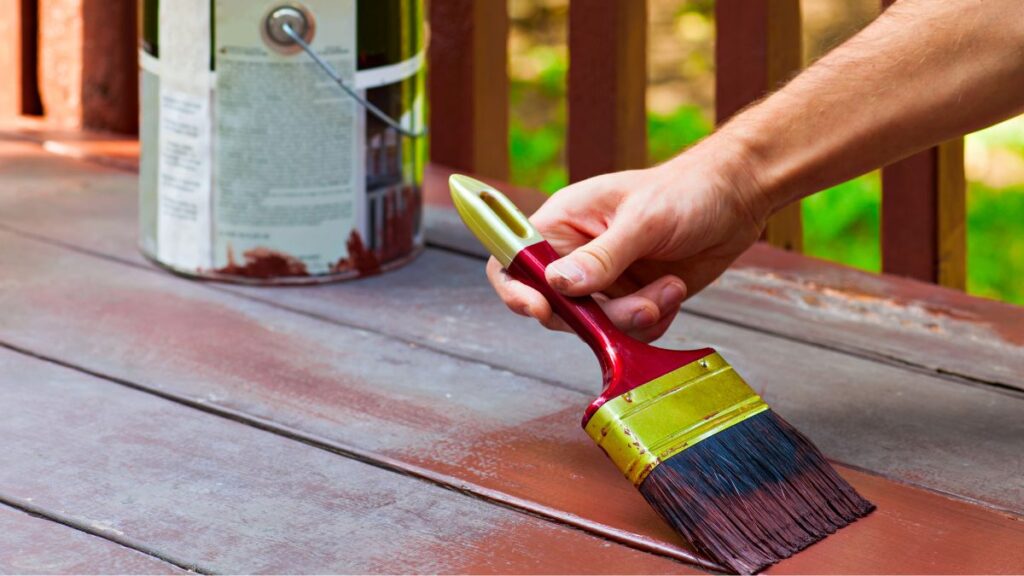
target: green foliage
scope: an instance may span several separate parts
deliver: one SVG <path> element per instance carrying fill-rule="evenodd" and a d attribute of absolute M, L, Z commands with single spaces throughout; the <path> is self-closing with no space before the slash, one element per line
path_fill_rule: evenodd
<path fill-rule="evenodd" d="M 510 124 L 510 170 L 514 182 L 535 188 L 550 194 L 565 186 L 568 182 L 568 176 L 562 160 L 565 134 L 564 127 L 545 125 L 531 130 L 513 117 Z"/>
<path fill-rule="evenodd" d="M 683 149 L 695 143 L 712 131 L 713 125 L 700 108 L 693 105 L 683 105 L 668 115 L 648 114 L 648 148 L 649 158 L 652 163 L 659 163 L 668 159 L 677 154 Z"/>
<path fill-rule="evenodd" d="M 997 191 L 980 183 L 971 182 L 968 191 L 968 292 L 1024 305 L 1024 235 L 1021 230 L 1024 219 L 1024 185 Z"/>
<path fill-rule="evenodd" d="M 804 226 L 804 243 L 805 253 L 823 259 L 839 262 L 866 270 L 876 272 L 880 270 L 880 244 L 879 240 L 881 187 L 879 172 L 873 172 L 820 192 L 803 200 L 801 208 Z"/>

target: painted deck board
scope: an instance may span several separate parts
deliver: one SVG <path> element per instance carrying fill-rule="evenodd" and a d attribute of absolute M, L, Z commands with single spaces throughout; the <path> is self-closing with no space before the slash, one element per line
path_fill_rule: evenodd
<path fill-rule="evenodd" d="M 34 505 L 96 528 L 133 547 L 151 549 L 165 557 L 205 572 L 347 573 L 409 573 L 496 572 L 557 573 L 686 572 L 687 566 L 603 540 L 566 527 L 503 508 L 244 425 L 10 351 L 0 349 L 0 433 L 7 447 L 0 454 L 0 490 L 7 501 L 31 500 Z M 82 567 L 89 572 L 103 568 L 98 564 Z"/>
<path fill-rule="evenodd" d="M 48 574 L 71 573 L 108 574 L 173 574 L 186 572 L 174 565 L 110 541 L 43 518 L 37 517 L 11 507 L 0 505 L 0 574 Z"/>
<path fill-rule="evenodd" d="M 587 395 L 382 336 L 305 317 L 161 273 L 142 270 L 0 232 L 6 250 L 0 253 L 0 265 L 13 279 L 0 294 L 5 320 L 0 327 L 1 341 L 213 409 L 219 409 L 285 431 L 422 474 L 449 485 L 531 509 L 640 546 L 659 543 L 668 551 L 682 543 L 670 534 L 576 426 Z M 890 560 L 889 571 L 899 571 L 908 561 L 897 554 L 863 555 L 867 541 L 875 551 L 907 539 L 935 550 L 958 546 L 963 532 L 986 535 L 976 544 L 1024 566 L 1024 558 L 1004 555 L 1024 538 L 1024 525 L 1015 517 L 963 504 L 949 508 L 944 497 L 847 471 L 848 476 L 871 498 L 891 501 L 885 509 L 800 556 L 814 570 L 858 571 Z M 951 392 L 974 392 L 954 401 L 970 402 L 978 390 L 949 384 Z M 1008 566 L 985 563 L 984 571 L 999 571 Z M 895 371 L 892 367 L 859 361 L 878 370 Z"/>
<path fill-rule="evenodd" d="M 112 257 L 137 266 L 141 259 L 125 243 L 135 201 L 115 171 L 63 181 L 62 194 L 41 184 L 32 194 L 25 188 L 43 178 L 43 170 L 13 192 L 0 189 L 0 220 L 20 234 L 0 233 L 0 264 L 11 281 L 0 286 L 0 340 L 213 409 L 236 414 L 320 444 L 346 450 L 629 541 L 634 546 L 660 546 L 669 554 L 678 545 L 575 426 L 597 375 L 586 352 L 571 337 L 549 334 L 510 316 L 484 287 L 478 261 L 434 251 L 408 269 L 379 279 L 315 289 L 257 290 L 245 294 L 273 301 L 268 305 L 225 293 L 230 288 L 188 282 L 151 269 L 138 269 L 103 258 Z M 863 423 L 886 412 L 876 393 L 927 390 L 924 406 L 907 399 L 896 407 L 930 415 L 932 420 L 895 429 L 910 436 L 894 441 L 884 429 L 876 432 L 889 444 L 856 444 L 893 457 L 891 465 L 904 464 L 900 451 L 950 417 L 985 413 L 967 432 L 977 435 L 1009 431 L 1008 442 L 984 446 L 998 453 L 1020 438 L 1018 397 L 952 382 L 702 318 L 684 317 L 688 336 L 732 345 L 723 352 L 765 392 L 772 403 L 834 455 L 829 442 L 850 446 L 849 432 L 863 433 Z M 936 566 L 959 566 L 956 571 L 1020 571 L 1024 559 L 1003 552 L 1021 542 L 1020 519 L 847 470 L 846 474 L 871 498 L 886 503 L 882 511 L 780 567 L 785 571 L 906 571 L 939 571 Z M 938 564 L 934 549 L 963 550 L 962 532 L 982 535 L 971 545 L 966 564 Z M 992 489 L 989 483 L 963 484 L 975 471 L 952 470 L 961 493 Z M 26 233 L 98 253 L 98 258 L 23 237 Z M 962 453 L 927 444 L 922 454 L 939 453 L 959 464 Z M 894 474 L 935 487 L 944 475 L 912 477 L 905 468 Z M 811 367 L 791 366 L 797 350 L 811 355 Z M 379 331 L 383 318 L 385 335 L 338 325 L 367 323 Z M 846 395 L 839 400 L 822 398 L 825 384 Z M 557 361 L 543 360 L 543 350 L 565 350 Z M 539 360 L 523 367 L 519 360 L 524 349 Z M 909 559 L 899 554 L 909 540 L 916 551 Z M 515 367 L 519 374 L 502 370 L 503 362 Z M 992 474 L 988 461 L 976 467 Z M 306 311 L 294 315 L 280 306 Z M 952 402 L 956 412 L 940 410 Z"/>
<path fill-rule="evenodd" d="M 799 267 L 806 259 L 784 260 L 780 274 L 799 272 L 832 289 L 818 294 L 828 317 L 806 317 L 800 306 L 789 306 L 798 320 L 787 319 L 786 302 L 763 302 L 766 283 L 781 281 L 778 276 L 758 275 L 744 268 L 734 271 L 720 283 L 726 286 L 698 297 L 693 306 L 712 317 L 685 314 L 663 342 L 679 348 L 705 342 L 723 349 L 775 406 L 809 434 L 834 458 L 888 475 L 1024 512 L 1024 475 L 1020 474 L 1019 446 L 1024 443 L 1022 397 L 998 391 L 956 391 L 956 382 L 926 377 L 929 371 L 915 366 L 921 377 L 867 363 L 816 346 L 791 342 L 791 338 L 834 341 L 849 335 L 849 347 L 861 347 L 864 341 L 902 342 L 904 332 L 917 351 L 939 363 L 958 355 L 949 349 L 971 342 L 1003 362 L 978 363 L 1000 372 L 1002 381 L 1024 388 L 1024 370 L 1015 371 L 1014 364 L 1024 362 L 1024 354 L 984 339 L 983 329 L 954 318 L 935 322 L 920 317 L 921 304 L 909 305 L 907 314 L 891 318 L 874 312 L 867 333 L 859 316 L 854 324 L 841 324 L 843 318 L 857 316 L 835 309 L 846 301 L 835 294 L 842 278 L 862 293 L 882 290 L 868 281 L 896 286 L 893 296 L 910 302 L 923 296 L 917 283 L 858 274 L 838 267 Z M 504 311 L 483 282 L 480 266 L 457 256 L 434 251 L 404 270 L 378 278 L 326 287 L 273 290 L 220 285 L 216 287 L 344 323 L 360 326 L 592 394 L 596 393 L 597 369 L 588 352 L 570 336 L 545 333 Z M 145 266 L 134 245 L 135 181 L 130 174 L 41 154 L 26 143 L 5 143 L 0 150 L 30 159 L 30 168 L 19 169 L 15 185 L 0 194 L 0 224 Z M 761 334 L 765 327 L 734 327 L 716 320 L 717 315 L 732 323 L 750 317 L 753 323 L 787 326 L 781 337 Z M 560 357 L 523 364 L 521 359 L 556 348 Z M 453 231 L 447 238 L 471 251 L 477 243 Z M 462 229 L 450 218 L 435 218 L 436 229 Z M 754 252 L 746 260 L 763 267 L 766 256 Z M 942 348 L 934 340 L 950 332 L 965 338 L 941 340 Z M 807 286 L 797 299 L 802 302 L 812 299 Z M 945 291 L 946 305 L 959 303 Z M 929 397 L 922 406 L 915 402 L 922 394 Z M 55 183 L 47 177 L 56 172 L 62 175 Z M 59 194 L 60 202 L 43 201 Z"/>

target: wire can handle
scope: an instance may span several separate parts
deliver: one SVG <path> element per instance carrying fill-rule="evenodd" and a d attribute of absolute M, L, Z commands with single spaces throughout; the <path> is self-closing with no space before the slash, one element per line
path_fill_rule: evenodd
<path fill-rule="evenodd" d="M 412 138 L 419 138 L 426 135 L 427 130 L 412 131 L 406 128 L 375 105 L 364 98 L 343 80 L 336 70 L 313 49 L 308 42 L 312 36 L 312 25 L 305 11 L 292 5 L 284 5 L 270 11 L 265 22 L 265 38 L 279 48 L 287 48 L 296 46 L 306 53 L 322 70 L 333 81 L 347 94 L 375 117 L 402 135 Z M 300 27 L 298 32 L 294 26 Z"/>

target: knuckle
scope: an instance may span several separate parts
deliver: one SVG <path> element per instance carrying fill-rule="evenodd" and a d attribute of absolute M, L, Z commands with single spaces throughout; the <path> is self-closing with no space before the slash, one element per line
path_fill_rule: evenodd
<path fill-rule="evenodd" d="M 605 246 L 598 244 L 589 244 L 581 248 L 582 253 L 596 262 L 601 269 L 602 272 L 607 273 L 614 271 L 615 260 L 611 252 Z"/>

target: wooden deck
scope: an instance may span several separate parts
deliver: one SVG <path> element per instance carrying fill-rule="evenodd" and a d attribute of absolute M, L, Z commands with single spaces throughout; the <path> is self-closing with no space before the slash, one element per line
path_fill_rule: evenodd
<path fill-rule="evenodd" d="M 508 313 L 486 285 L 479 249 L 443 205 L 427 211 L 429 249 L 412 264 L 394 273 L 355 282 L 315 287 L 267 289 L 185 280 L 151 266 L 136 251 L 136 182 L 131 144 L 62 140 L 57 134 L 0 132 L 0 459 L 0 572 L 366 572 L 683 573 L 714 569 L 667 529 L 578 427 L 580 411 L 597 391 L 600 372 L 584 345 Z M 879 509 L 876 513 L 769 571 L 783 573 L 1020 573 L 1024 564 L 1024 310 L 907 280 L 872 276 L 759 245 L 710 290 L 688 303 L 662 345 L 714 344 L 780 412 L 809 435 Z M 444 169 L 431 168 L 427 184 L 431 198 L 443 198 Z"/>

